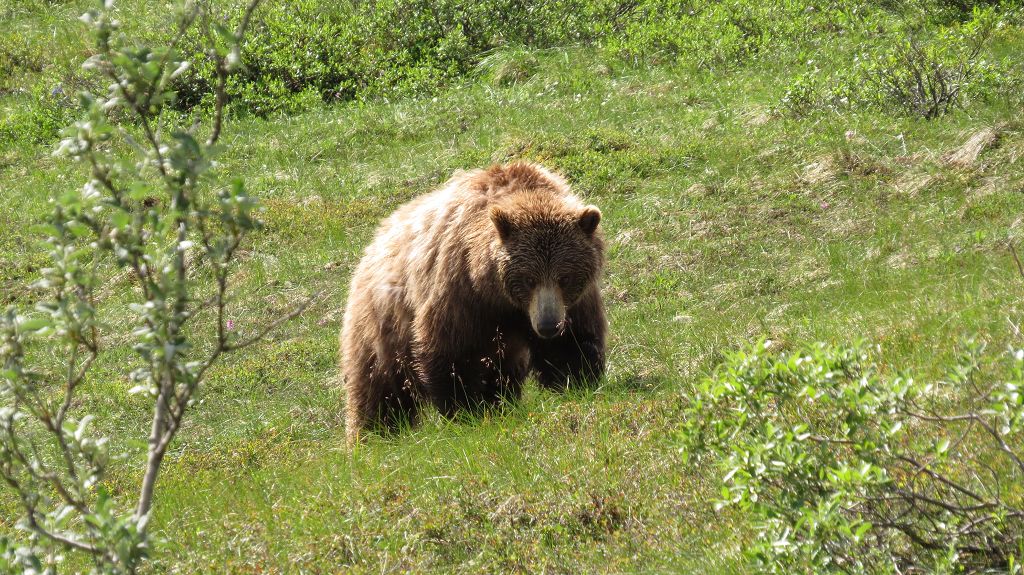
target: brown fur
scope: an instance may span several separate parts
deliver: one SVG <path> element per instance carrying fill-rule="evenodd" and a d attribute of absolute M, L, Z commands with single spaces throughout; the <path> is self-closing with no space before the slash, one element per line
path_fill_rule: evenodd
<path fill-rule="evenodd" d="M 403 422 L 414 423 L 419 403 L 430 401 L 445 415 L 517 398 L 528 372 L 534 371 L 542 385 L 559 390 L 574 382 L 592 382 L 604 371 L 606 321 L 597 282 L 603 265 L 604 246 L 599 227 L 600 211 L 579 202 L 562 178 L 534 164 L 518 163 L 456 174 L 443 188 L 405 204 L 382 223 L 353 276 L 340 341 L 349 441 L 355 441 L 362 430 L 372 427 L 395 428 Z"/>

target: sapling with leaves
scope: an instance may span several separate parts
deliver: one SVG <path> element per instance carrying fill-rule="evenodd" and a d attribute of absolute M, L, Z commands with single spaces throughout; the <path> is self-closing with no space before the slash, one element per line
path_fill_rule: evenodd
<path fill-rule="evenodd" d="M 147 527 L 162 462 L 209 370 L 226 354 L 250 346 L 305 309 L 312 297 L 261 328 L 244 335 L 229 328 L 232 282 L 241 244 L 260 227 L 257 202 L 238 177 L 227 183 L 215 174 L 228 97 L 228 77 L 240 67 L 240 45 L 259 0 L 251 0 L 235 28 L 197 2 L 178 5 L 174 32 L 168 45 L 147 47 L 123 37 L 110 1 L 82 16 L 95 41 L 95 54 L 84 65 L 110 86 L 104 94 L 81 94 L 84 118 L 70 127 L 55 154 L 82 162 L 89 174 L 83 189 L 56 196 L 52 216 L 44 227 L 52 263 L 40 274 L 39 299 L 33 310 L 11 307 L 0 318 L 0 477 L 20 502 L 22 537 L 0 537 L 0 571 L 55 572 L 62 556 L 69 552 L 87 555 L 97 573 L 134 573 L 151 548 Z M 147 396 L 153 412 L 138 493 L 131 505 L 103 489 L 104 474 L 112 457 L 107 439 L 95 435 L 77 397 L 107 347 L 112 325 L 105 312 L 128 307 L 130 328 L 118 324 L 117 332 L 130 334 L 138 361 L 131 371 L 132 391 Z M 174 80 L 191 66 L 178 47 L 189 31 L 198 30 L 215 71 L 213 103 L 189 118 L 169 111 L 175 100 Z M 103 301 L 104 281 L 119 268 L 133 285 L 126 302 Z"/>

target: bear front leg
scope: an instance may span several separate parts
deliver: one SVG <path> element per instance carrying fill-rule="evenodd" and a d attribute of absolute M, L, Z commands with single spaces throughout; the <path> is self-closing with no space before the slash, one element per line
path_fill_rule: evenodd
<path fill-rule="evenodd" d="M 460 299 L 448 294 L 432 301 L 419 312 L 413 326 L 413 340 L 412 349 L 416 371 L 426 396 L 445 417 L 452 417 L 462 410 L 476 412 L 507 399 L 517 399 L 528 371 L 528 343 L 521 330 L 509 329 L 489 314 L 486 307 L 477 302 Z"/>
<path fill-rule="evenodd" d="M 518 401 L 522 393 L 522 387 L 529 372 L 529 344 L 521 329 L 507 326 L 499 326 L 495 328 L 493 337 L 486 349 L 482 363 L 485 368 L 483 375 L 483 390 L 485 403 L 489 406 L 496 406 L 502 403 Z"/>
<path fill-rule="evenodd" d="M 566 324 L 561 334 L 551 339 L 534 338 L 531 348 L 531 363 L 540 384 L 549 389 L 560 391 L 572 386 L 593 384 L 603 376 L 605 369 L 605 339 L 607 326 L 600 294 L 595 286 L 566 314 Z"/>
<path fill-rule="evenodd" d="M 504 370 L 499 367 L 499 358 L 492 354 L 477 351 L 468 353 L 463 357 L 441 356 L 421 359 L 422 375 L 428 396 L 439 411 L 446 417 L 452 417 L 461 411 L 477 412 L 505 401 L 517 399 L 521 392 L 521 386 L 526 374 L 525 367 L 515 370 Z"/>
<path fill-rule="evenodd" d="M 422 377 L 428 396 L 440 412 L 447 417 L 453 417 L 460 411 L 478 412 L 506 401 L 515 401 L 520 397 L 523 382 L 528 374 L 528 350 L 525 340 L 505 337 L 497 329 L 492 340 L 459 353 L 430 353 L 424 349 L 418 355 Z"/>
<path fill-rule="evenodd" d="M 481 407 L 484 401 L 483 384 L 484 373 L 479 356 L 475 354 L 443 354 L 424 351 L 417 354 L 421 377 L 428 398 L 445 417 L 454 417 L 459 411 L 466 410 L 473 411 Z"/>

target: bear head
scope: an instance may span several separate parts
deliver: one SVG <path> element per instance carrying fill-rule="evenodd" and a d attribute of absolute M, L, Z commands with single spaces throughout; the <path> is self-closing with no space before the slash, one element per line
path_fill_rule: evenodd
<path fill-rule="evenodd" d="M 489 213 L 497 238 L 496 267 L 498 279 L 507 299 L 515 306 L 528 314 L 533 330 L 542 338 L 556 337 L 565 329 L 567 311 L 596 283 L 603 265 L 604 247 L 599 228 L 601 213 L 597 206 L 580 204 L 575 198 L 541 189 L 517 193 L 491 206 Z"/>

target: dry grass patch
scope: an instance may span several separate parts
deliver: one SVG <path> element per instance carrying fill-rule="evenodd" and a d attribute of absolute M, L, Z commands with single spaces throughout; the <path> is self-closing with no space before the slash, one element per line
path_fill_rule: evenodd
<path fill-rule="evenodd" d="M 994 146 L 998 143 L 1001 133 L 1001 127 L 989 127 L 976 132 L 961 146 L 946 153 L 942 158 L 942 163 L 947 167 L 964 169 L 974 166 L 982 152 Z"/>

